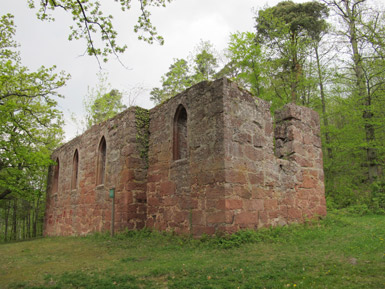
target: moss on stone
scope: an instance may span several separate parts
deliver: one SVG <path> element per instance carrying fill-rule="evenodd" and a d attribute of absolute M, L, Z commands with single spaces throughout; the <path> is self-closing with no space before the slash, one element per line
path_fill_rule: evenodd
<path fill-rule="evenodd" d="M 135 112 L 136 125 L 137 131 L 136 138 L 140 155 L 140 156 L 145 162 L 146 163 L 146 167 L 148 167 L 148 162 L 149 140 L 149 127 L 150 117 L 149 110 L 141 108 L 142 107 L 136 107 Z"/>

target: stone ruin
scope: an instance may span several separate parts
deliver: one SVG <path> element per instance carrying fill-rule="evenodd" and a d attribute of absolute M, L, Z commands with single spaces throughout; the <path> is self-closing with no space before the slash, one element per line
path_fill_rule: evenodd
<path fill-rule="evenodd" d="M 49 170 L 47 202 L 45 218 L 45 235 L 80 235 L 111 230 L 111 200 L 108 189 L 115 188 L 115 218 L 114 227 L 116 231 L 150 228 L 197 236 L 222 232 L 232 233 L 241 229 L 252 229 L 303 222 L 307 219 L 326 215 L 323 166 L 318 113 L 308 108 L 289 104 L 275 114 L 275 125 L 271 116 L 269 103 L 253 96 L 225 78 L 210 82 L 199 83 L 149 111 L 138 107 L 132 107 L 111 119 L 96 125 L 56 150 L 51 157 L 58 163 Z"/>

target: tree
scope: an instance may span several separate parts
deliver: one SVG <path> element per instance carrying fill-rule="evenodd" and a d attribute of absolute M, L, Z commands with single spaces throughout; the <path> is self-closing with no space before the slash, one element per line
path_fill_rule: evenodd
<path fill-rule="evenodd" d="M 87 43 L 87 54 L 97 56 L 103 56 L 103 60 L 107 61 L 109 55 L 116 55 L 125 51 L 127 47 L 126 45 L 121 46 L 116 43 L 118 34 L 113 25 L 113 15 L 105 15 L 102 9 L 100 1 L 84 0 L 27 0 L 30 8 L 40 7 L 37 14 L 38 19 L 51 21 L 55 19 L 49 14 L 60 8 L 71 15 L 74 23 L 75 24 L 70 27 L 71 31 L 69 36 L 69 40 L 78 39 L 85 39 Z M 156 27 L 151 23 L 149 6 L 164 6 L 172 0 L 139 0 L 141 14 L 138 19 L 137 23 L 134 27 L 134 32 L 141 33 L 138 38 L 152 44 L 156 40 L 162 45 L 164 41 L 162 37 L 157 34 Z M 131 9 L 131 0 L 114 0 L 124 12 Z M 100 41 L 95 40 L 98 36 Z M 98 43 L 102 43 L 99 47 Z"/>
<path fill-rule="evenodd" d="M 264 67 L 265 59 L 262 53 L 261 46 L 256 43 L 255 40 L 256 34 L 251 32 L 236 32 L 238 33 L 231 34 L 227 49 L 226 56 L 230 61 L 225 66 L 218 74 L 218 76 L 225 76 L 229 77 L 244 87 L 249 89 L 255 96 L 264 98 L 267 96 L 263 93 L 264 85 Z"/>
<path fill-rule="evenodd" d="M 7 241 L 11 232 L 11 239 L 16 239 L 18 235 L 27 236 L 36 236 L 38 229 L 37 223 L 39 222 L 46 184 L 47 168 L 54 163 L 50 158 L 52 150 L 58 146 L 62 140 L 63 135 L 62 124 L 62 113 L 57 110 L 56 97 L 60 96 L 57 90 L 64 85 L 69 76 L 63 73 L 55 74 L 55 67 L 48 68 L 42 67 L 33 73 L 26 67 L 22 65 L 19 53 L 16 49 L 18 45 L 13 38 L 16 32 L 12 15 L 8 14 L 0 17 L 0 211 L 4 212 L 4 226 L 0 226 L 0 230 L 4 229 L 4 237 Z M 24 225 L 20 229 L 20 218 Z M 7 228 L 12 223 L 11 229 Z"/>
<path fill-rule="evenodd" d="M 367 180 L 370 184 L 379 177 L 380 171 L 380 165 L 378 151 L 380 145 L 376 137 L 376 118 L 377 120 L 375 103 L 381 94 L 380 90 L 384 82 L 377 77 L 383 78 L 384 71 L 383 66 L 385 64 L 383 60 L 383 46 L 378 44 L 383 42 L 376 36 L 383 35 L 384 27 L 383 14 L 366 6 L 367 0 L 335 0 L 333 1 L 325 1 L 329 6 L 333 8 L 340 22 L 339 34 L 341 38 L 345 43 L 349 43 L 348 50 L 344 51 L 350 56 L 349 62 L 344 61 L 347 67 L 346 74 L 349 81 L 349 97 L 355 100 L 355 107 L 361 110 L 362 117 L 360 123 L 363 127 L 365 136 L 360 145 L 366 152 L 366 159 L 363 165 L 367 168 Z"/>
<path fill-rule="evenodd" d="M 88 89 L 88 95 L 85 100 L 86 120 L 86 127 L 89 128 L 93 125 L 101 122 L 111 118 L 122 111 L 127 108 L 122 102 L 123 94 L 114 88 L 110 90 L 110 86 L 107 82 L 107 75 L 99 72 L 98 77 L 98 82 L 95 88 Z"/>
<path fill-rule="evenodd" d="M 195 53 L 192 57 L 192 64 L 194 72 L 193 78 L 194 84 L 205 80 L 212 80 L 216 73 L 216 68 L 218 67 L 216 53 L 214 49 L 212 44 L 208 41 L 201 41 L 198 46 L 195 47 Z"/>
<path fill-rule="evenodd" d="M 151 92 L 151 100 L 158 104 L 172 97 L 193 85 L 201 81 L 213 79 L 216 75 L 217 59 L 215 55 L 216 53 L 212 44 L 208 41 L 201 41 L 200 44 L 195 47 L 194 51 L 189 58 L 189 62 L 184 59 L 174 59 L 174 62 L 170 65 L 169 70 L 166 74 L 161 77 L 162 88 L 153 88 Z"/>
<path fill-rule="evenodd" d="M 172 97 L 178 93 L 188 88 L 192 84 L 192 80 L 189 74 L 189 69 L 187 61 L 183 59 L 174 59 L 174 63 L 170 65 L 169 70 L 165 75 L 161 77 L 162 84 L 162 88 L 153 88 L 151 92 L 151 100 L 158 104 Z"/>
<path fill-rule="evenodd" d="M 12 193 L 22 194 L 29 185 L 30 177 L 34 170 L 39 170 L 41 166 L 46 167 L 51 164 L 50 157 L 50 151 L 60 142 L 62 133 L 61 126 L 61 114 L 56 108 L 57 101 L 52 97 L 58 96 L 57 89 L 63 86 L 68 78 L 64 73 L 58 74 L 54 73 L 55 67 L 49 68 L 42 67 L 35 72 L 31 72 L 21 64 L 19 54 L 11 49 L 17 46 L 12 38 L 15 32 L 12 15 L 3 15 L 0 21 L 1 40 L 0 45 L 0 148 L 0 200 Z M 2 37 L 7 34 L 7 38 Z"/>
<path fill-rule="evenodd" d="M 262 44 L 272 50 L 270 58 L 275 59 L 275 64 L 277 69 L 284 74 L 283 76 L 288 78 L 287 81 L 290 88 L 290 97 L 292 102 L 296 103 L 298 100 L 298 91 L 303 80 L 303 66 L 309 51 L 309 43 L 312 35 L 319 33 L 325 25 L 325 19 L 328 14 L 328 9 L 324 4 L 316 2 L 296 3 L 289 1 L 285 1 L 277 4 L 276 6 L 259 11 L 256 20 L 256 27 L 257 31 L 256 40 L 257 44 Z"/>

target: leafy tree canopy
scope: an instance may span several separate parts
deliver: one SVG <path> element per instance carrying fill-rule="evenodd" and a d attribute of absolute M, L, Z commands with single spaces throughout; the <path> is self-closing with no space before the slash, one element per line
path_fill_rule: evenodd
<path fill-rule="evenodd" d="M 112 55 L 116 55 L 125 51 L 127 47 L 126 45 L 120 45 L 116 42 L 118 34 L 113 25 L 113 16 L 105 14 L 101 7 L 101 1 L 89 0 L 27 0 L 30 8 L 40 7 L 37 14 L 39 19 L 51 21 L 55 18 L 50 14 L 57 9 L 61 9 L 71 14 L 74 24 L 70 27 L 71 31 L 69 36 L 69 40 L 84 38 L 87 42 L 87 52 L 89 55 L 102 56 L 104 61 L 108 61 L 108 56 Z M 149 8 L 152 6 L 164 6 L 172 0 L 138 0 L 140 5 L 141 13 L 138 19 L 137 23 L 134 27 L 135 32 L 140 33 L 138 38 L 149 43 L 156 41 L 163 45 L 164 40 L 162 36 L 158 35 L 156 28 L 152 23 L 150 18 L 151 14 Z M 131 9 L 132 0 L 113 0 L 120 6 L 121 10 L 126 11 Z M 97 37 L 103 43 L 100 47 L 98 44 Z"/>
<path fill-rule="evenodd" d="M 310 42 L 315 39 L 319 39 L 321 32 L 325 30 L 327 26 L 325 18 L 329 15 L 327 6 L 321 3 L 317 2 L 295 3 L 291 1 L 285 1 L 277 4 L 276 6 L 259 11 L 256 20 L 256 30 L 257 28 L 256 42 L 265 46 L 267 50 L 270 50 L 270 59 L 275 60 L 275 64 L 278 74 L 282 72 L 287 80 L 287 84 L 290 91 L 291 101 L 295 103 L 299 100 L 299 91 L 306 81 L 303 71 L 303 66 L 311 49 Z"/>
<path fill-rule="evenodd" d="M 328 8 L 324 4 L 317 2 L 295 3 L 291 1 L 284 1 L 279 3 L 275 6 L 264 10 L 260 10 L 258 14 L 256 27 L 258 36 L 260 41 L 266 40 L 268 41 L 280 35 L 288 33 L 291 39 L 297 38 L 303 36 L 313 35 L 315 36 L 323 31 L 326 24 L 325 18 L 328 16 Z"/>
<path fill-rule="evenodd" d="M 169 70 L 166 74 L 161 77 L 162 88 L 153 88 L 151 92 L 151 100 L 158 104 L 174 96 L 178 93 L 199 82 L 206 80 L 211 80 L 216 77 L 217 59 L 216 53 L 212 44 L 208 41 L 201 41 L 199 45 L 196 46 L 193 53 L 189 57 L 187 62 L 185 59 L 174 59 L 174 62 L 170 65 Z"/>
<path fill-rule="evenodd" d="M 101 122 L 111 118 L 122 111 L 127 108 L 122 102 L 123 94 L 119 91 L 115 89 L 111 89 L 109 83 L 107 83 L 107 75 L 99 72 L 98 77 L 98 85 L 94 88 L 89 88 L 87 96 L 85 100 L 86 120 L 86 127 L 89 128 L 93 125 Z"/>
<path fill-rule="evenodd" d="M 62 124 L 62 114 L 56 108 L 57 103 L 55 97 L 60 96 L 56 90 L 64 85 L 69 76 L 63 73 L 55 74 L 55 67 L 48 68 L 42 67 L 33 72 L 21 64 L 19 54 L 15 49 L 18 45 L 13 39 L 16 30 L 13 21 L 13 16 L 9 14 L 0 17 L 0 150 L 0 200 L 11 194 L 21 195 L 30 193 L 34 188 L 43 186 L 36 184 L 41 181 L 45 182 L 46 169 L 52 162 L 50 158 L 51 151 L 59 144 L 63 137 Z"/>

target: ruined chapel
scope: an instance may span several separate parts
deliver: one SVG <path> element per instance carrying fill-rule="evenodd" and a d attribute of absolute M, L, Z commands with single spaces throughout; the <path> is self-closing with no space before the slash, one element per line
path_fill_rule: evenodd
<path fill-rule="evenodd" d="M 150 110 L 132 107 L 114 117 L 93 127 L 53 152 L 52 159 L 57 163 L 49 170 L 44 235 L 82 235 L 92 232 L 108 231 L 111 227 L 111 200 L 109 190 L 115 187 L 115 230 L 150 228 L 194 235 L 211 234 L 222 231 L 231 233 L 244 228 L 255 229 L 268 226 L 284 225 L 295 222 L 302 222 L 306 219 L 326 215 L 323 165 L 318 114 L 311 109 L 289 104 L 275 114 L 273 122 L 269 102 L 256 98 L 227 79 L 223 78 L 212 82 L 201 82 Z"/>

